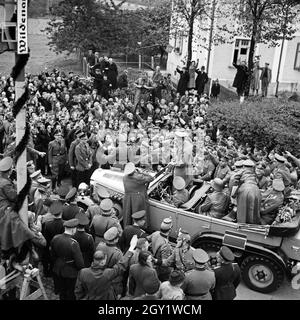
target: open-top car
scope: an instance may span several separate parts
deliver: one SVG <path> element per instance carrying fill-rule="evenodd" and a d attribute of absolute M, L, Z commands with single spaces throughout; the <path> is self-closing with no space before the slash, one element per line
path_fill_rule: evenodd
<path fill-rule="evenodd" d="M 229 246 L 235 254 L 237 261 L 241 267 L 243 280 L 249 288 L 264 293 L 268 293 L 277 289 L 283 281 L 285 274 L 289 276 L 298 272 L 300 268 L 300 211 L 298 211 L 290 221 L 273 225 L 257 225 L 226 221 L 198 213 L 198 209 L 210 188 L 210 183 L 195 184 L 189 189 L 190 200 L 179 208 L 168 202 L 168 196 L 171 192 L 173 176 L 168 167 L 157 174 L 153 173 L 154 179 L 148 186 L 149 207 L 150 221 L 149 232 L 159 230 L 161 222 L 164 218 L 171 217 L 173 222 L 173 227 L 170 237 L 176 239 L 180 228 L 188 231 L 192 238 L 192 247 L 197 248 L 202 248 L 212 255 L 223 245 Z M 100 185 L 106 188 L 115 204 L 115 210 L 120 220 L 122 220 L 122 201 L 124 194 L 123 171 L 98 169 L 91 176 L 91 185 L 95 188 Z"/>

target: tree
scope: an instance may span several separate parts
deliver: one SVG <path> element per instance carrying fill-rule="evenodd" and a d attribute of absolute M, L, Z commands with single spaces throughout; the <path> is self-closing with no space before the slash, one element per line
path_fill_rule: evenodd
<path fill-rule="evenodd" d="M 237 0 L 233 2 L 232 10 L 232 14 L 234 18 L 234 22 L 238 21 L 238 27 L 234 33 L 236 35 L 242 35 L 250 37 L 250 46 L 248 60 L 248 69 L 253 71 L 254 55 L 257 43 L 266 43 L 270 45 L 278 45 L 278 40 L 282 39 L 283 35 L 287 39 L 292 39 L 293 35 L 297 31 L 295 21 L 299 9 L 295 5 L 296 1 L 292 0 Z M 248 85 L 246 89 L 246 93 L 249 92 L 250 82 L 248 80 Z"/>
<path fill-rule="evenodd" d="M 187 68 L 190 65 L 192 57 L 192 49 L 194 37 L 194 29 L 196 21 L 200 21 L 204 14 L 207 9 L 208 1 L 206 0 L 174 0 L 173 12 L 174 12 L 172 21 L 172 25 L 175 29 L 176 33 L 179 29 L 184 36 L 185 34 L 188 38 L 187 55 Z"/>

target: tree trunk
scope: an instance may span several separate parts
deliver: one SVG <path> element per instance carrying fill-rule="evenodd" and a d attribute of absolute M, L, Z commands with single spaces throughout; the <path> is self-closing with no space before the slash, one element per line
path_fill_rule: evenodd
<path fill-rule="evenodd" d="M 245 89 L 245 96 L 248 96 L 250 91 L 250 86 L 253 69 L 253 63 L 255 50 L 256 44 L 257 32 L 258 30 L 257 25 L 257 21 L 254 21 L 253 24 L 252 32 L 251 36 L 249 53 L 248 62 L 248 70 L 249 74 Z"/>
<path fill-rule="evenodd" d="M 161 46 L 159 47 L 160 53 L 160 63 L 159 61 L 160 67 L 162 67 L 164 58 L 165 51 L 163 47 Z"/>
<path fill-rule="evenodd" d="M 187 68 L 189 68 L 191 62 L 192 56 L 193 38 L 194 23 L 195 17 L 193 13 L 191 16 L 191 20 L 189 22 L 189 27 L 188 40 L 188 44 L 187 61 Z"/>

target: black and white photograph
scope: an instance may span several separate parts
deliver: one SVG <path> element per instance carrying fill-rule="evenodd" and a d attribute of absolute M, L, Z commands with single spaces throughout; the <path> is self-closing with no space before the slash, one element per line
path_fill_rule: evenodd
<path fill-rule="evenodd" d="M 69 301 L 94 300 L 95 308 L 88 317 L 127 318 L 185 315 L 211 320 L 220 300 L 246 303 L 251 310 L 251 301 L 300 301 L 300 0 L 0 0 L 0 301 L 0 306 L 8 301 L 27 300 Z M 74 314 L 85 305 L 74 302 Z M 229 313 L 235 305 L 227 303 Z"/>

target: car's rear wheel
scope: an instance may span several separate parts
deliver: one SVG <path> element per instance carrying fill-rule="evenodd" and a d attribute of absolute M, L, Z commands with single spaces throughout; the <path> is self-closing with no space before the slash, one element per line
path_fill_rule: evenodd
<path fill-rule="evenodd" d="M 242 277 L 246 285 L 251 289 L 260 292 L 265 293 L 269 293 L 275 291 L 281 284 L 284 278 L 284 271 L 281 266 L 272 260 L 266 257 L 250 255 L 244 259 L 241 265 Z"/>

